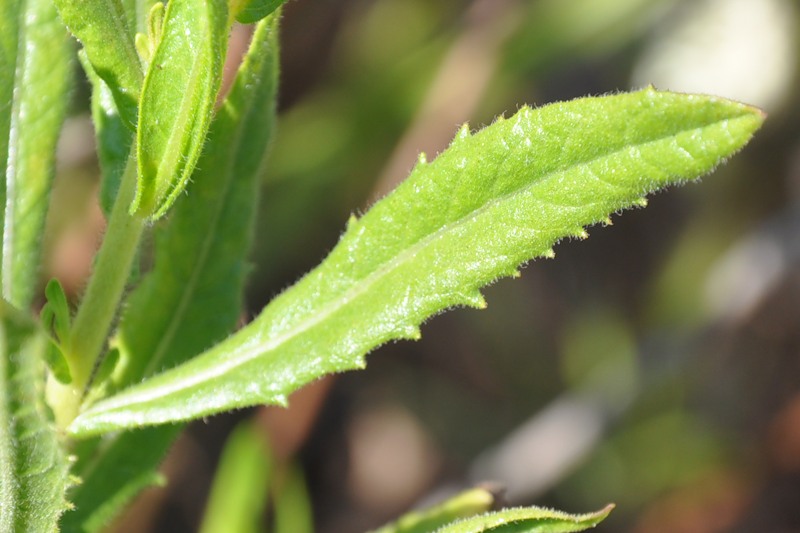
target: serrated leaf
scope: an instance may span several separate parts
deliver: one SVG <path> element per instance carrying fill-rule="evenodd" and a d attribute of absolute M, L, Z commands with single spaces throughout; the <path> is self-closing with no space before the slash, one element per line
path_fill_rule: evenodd
<path fill-rule="evenodd" d="M 500 277 L 512 275 L 522 263 L 546 253 L 557 240 L 581 227 L 605 220 L 609 214 L 629 206 L 657 188 L 703 175 L 741 147 L 761 125 L 764 116 L 752 107 L 715 97 L 678 94 L 649 90 L 555 104 L 536 109 L 524 108 L 515 115 L 471 136 L 465 129 L 433 163 L 416 165 L 409 179 L 350 226 L 324 263 L 268 305 L 256 320 L 236 334 L 191 361 L 94 405 L 74 420 L 69 430 L 78 436 L 128 427 L 194 418 L 228 409 L 263 403 L 284 404 L 289 393 L 324 374 L 362 367 L 364 353 L 389 340 L 410 337 L 423 320 L 451 306 L 476 304 L 475 291 Z"/>
<path fill-rule="evenodd" d="M 2 21 L 1 33 L 17 28 L 13 36 L 20 39 L 15 51 L 9 56 L 4 49 L 2 90 L 8 98 L 0 101 L 0 119 L 3 159 L 0 164 L 4 193 L 4 207 L 2 258 L 2 293 L 4 298 L 22 310 L 31 305 L 38 282 L 41 242 L 54 168 L 56 144 L 65 115 L 71 82 L 71 51 L 68 37 L 51 2 L 44 0 L 28 0 L 23 2 L 6 2 L 16 6 L 16 12 L 4 5 L 3 14 L 16 19 Z M 12 91 L 9 96 L 7 84 L 11 84 Z"/>
<path fill-rule="evenodd" d="M 274 12 L 284 4 L 288 0 L 231 0 L 231 8 L 237 21 L 244 24 L 254 23 L 269 15 Z"/>
<path fill-rule="evenodd" d="M 477 487 L 462 492 L 443 502 L 430 508 L 409 512 L 395 522 L 385 525 L 373 533 L 429 533 L 456 520 L 466 518 L 485 513 L 491 509 L 495 502 L 495 496 L 491 491 L 481 487 Z"/>
<path fill-rule="evenodd" d="M 277 17 L 261 21 L 257 26 L 247 55 L 229 94 L 212 123 L 206 148 L 192 179 L 188 195 L 178 203 L 157 238 L 153 269 L 129 298 L 114 343 L 119 348 L 121 360 L 113 372 L 112 378 L 116 386 L 130 385 L 153 373 L 185 361 L 226 336 L 234 329 L 242 307 L 242 293 L 259 180 L 273 127 L 279 55 Z M 98 531 L 140 490 L 156 479 L 155 469 L 180 430 L 178 425 L 118 434 L 86 444 L 79 450 L 75 471 L 84 481 L 70 493 L 77 508 L 63 516 L 64 530 Z M 106 501 L 100 509 L 93 504 L 99 499 Z"/>
<path fill-rule="evenodd" d="M 605 508 L 594 513 L 575 515 L 549 509 L 534 507 L 506 509 L 477 516 L 452 523 L 437 529 L 435 533 L 479 533 L 483 532 L 502 533 L 565 533 L 581 531 L 594 527 L 608 516 L 614 506 L 610 505 Z"/>
<path fill-rule="evenodd" d="M 132 16 L 133 6 L 130 2 L 124 3 L 119 0 L 53 0 L 65 25 L 80 42 L 95 72 L 108 86 L 113 96 L 121 117 L 128 128 L 134 131 L 137 121 L 137 106 L 144 76 L 133 38 L 134 34 L 133 22 L 128 17 Z"/>
<path fill-rule="evenodd" d="M 57 530 L 57 519 L 67 507 L 64 495 L 69 483 L 67 458 L 60 445 L 55 428 L 49 417 L 43 396 L 44 372 L 42 353 L 48 342 L 42 332 L 37 330 L 32 321 L 4 301 L 0 299 L 0 531 L 20 531 L 41 532 Z"/>
<path fill-rule="evenodd" d="M 202 150 L 220 84 L 228 37 L 228 13 L 226 0 L 172 0 L 167 4 L 160 41 L 149 65 L 142 90 L 137 136 L 137 149 L 139 174 L 136 193 L 130 212 L 154 218 L 162 217 L 183 190 Z"/>

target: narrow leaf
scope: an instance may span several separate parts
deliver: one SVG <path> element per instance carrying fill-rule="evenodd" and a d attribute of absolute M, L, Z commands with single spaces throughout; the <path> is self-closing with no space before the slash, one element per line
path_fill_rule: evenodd
<path fill-rule="evenodd" d="M 1 114 L 8 118 L 7 128 L 0 132 L 4 138 L 3 145 L 8 150 L 2 163 L 5 192 L 5 208 L 3 226 L 2 275 L 2 295 L 11 303 L 23 310 L 30 306 L 39 281 L 38 269 L 45 218 L 48 209 L 50 188 L 54 172 L 55 148 L 65 115 L 71 78 L 71 51 L 68 37 L 51 2 L 47 0 L 29 0 L 18 3 L 19 24 L 17 36 L 20 40 L 13 63 L 2 77 L 11 81 L 17 89 L 11 98 L 0 105 L 9 105 Z"/>
<path fill-rule="evenodd" d="M 274 483 L 272 489 L 272 505 L 274 509 L 274 516 L 273 533 L 313 533 L 314 529 L 313 520 L 314 515 L 304 474 L 298 463 L 283 464 L 280 472 L 280 483 Z"/>
<path fill-rule="evenodd" d="M 228 37 L 228 16 L 226 0 L 173 0 L 167 5 L 161 39 L 148 68 L 142 91 L 137 137 L 139 176 L 136 195 L 130 211 L 155 218 L 162 216 L 183 190 L 202 150 L 220 84 Z"/>
<path fill-rule="evenodd" d="M 137 106 L 143 78 L 143 74 L 139 58 L 134 43 L 134 30 L 129 17 L 132 6 L 119 0 L 54 0 L 63 21 L 71 32 L 82 44 L 85 52 L 95 72 L 109 87 L 121 116 L 126 126 L 133 131 L 137 121 Z"/>
<path fill-rule="evenodd" d="M 119 348 L 121 360 L 110 377 L 119 388 L 184 361 L 224 338 L 234 329 L 242 308 L 242 293 L 259 180 L 274 122 L 278 64 L 278 20 L 276 16 L 260 22 L 255 31 L 248 53 L 229 94 L 212 123 L 208 142 L 189 188 L 190 193 L 177 204 L 156 241 L 154 268 L 131 295 L 113 343 Z M 83 480 L 70 495 L 77 507 L 63 518 L 64 530 L 99 531 L 139 491 L 158 478 L 155 469 L 180 430 L 181 426 L 165 426 L 118 434 L 86 443 L 76 453 L 78 460 L 74 470 Z M 100 498 L 106 502 L 100 509 L 93 504 Z"/>
<path fill-rule="evenodd" d="M 610 505 L 605 508 L 594 513 L 578 515 L 573 515 L 558 511 L 536 507 L 516 508 L 489 513 L 455 522 L 437 529 L 435 533 L 479 533 L 483 532 L 502 533 L 565 533 L 581 531 L 594 527 L 608 516 L 614 506 Z"/>
<path fill-rule="evenodd" d="M 42 394 L 45 369 L 42 360 L 42 353 L 48 342 L 42 332 L 36 330 L 32 321 L 0 299 L 0 531 L 41 532 L 56 531 L 58 518 L 67 507 L 64 495 L 69 482 L 67 457 L 61 447 Z"/>
<path fill-rule="evenodd" d="M 223 531 L 231 533 L 254 533 L 265 530 L 262 523 L 273 468 L 270 448 L 263 432 L 251 420 L 238 426 L 229 437 L 222 453 L 208 499 L 200 533 L 215 533 Z"/>
<path fill-rule="evenodd" d="M 578 100 L 532 109 L 528 108 L 473 135 L 463 127 L 450 147 L 432 163 L 420 162 L 406 181 L 359 220 L 351 219 L 344 236 L 323 264 L 269 304 L 256 320 L 236 334 L 191 361 L 91 407 L 74 421 L 69 430 L 78 435 L 203 416 L 223 410 L 261 403 L 285 403 L 287 394 L 324 374 L 364 367 L 364 353 L 392 339 L 418 339 L 421 321 L 452 306 L 484 307 L 480 287 L 516 272 L 518 267 L 534 257 L 552 254 L 551 247 L 563 237 L 584 235 L 583 226 L 606 220 L 610 213 L 642 203 L 644 195 L 664 186 L 708 173 L 723 159 L 742 147 L 764 120 L 755 108 L 714 97 L 677 94 L 646 89 L 638 92 Z"/>

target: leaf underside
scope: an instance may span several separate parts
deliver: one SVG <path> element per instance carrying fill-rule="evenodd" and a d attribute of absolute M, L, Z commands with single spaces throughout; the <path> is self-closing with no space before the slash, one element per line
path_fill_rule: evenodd
<path fill-rule="evenodd" d="M 500 119 L 475 135 L 463 127 L 449 148 L 430 164 L 422 158 L 408 179 L 358 221 L 353 217 L 337 246 L 319 267 L 271 302 L 250 325 L 194 359 L 94 405 L 74 420 L 68 431 L 78 436 L 125 428 L 194 418 L 234 408 L 258 404 L 284 404 L 289 393 L 324 374 L 364 367 L 364 354 L 391 339 L 419 339 L 419 325 L 427 318 L 453 306 L 484 307 L 480 288 L 502 277 L 516 274 L 519 266 L 536 257 L 552 255 L 552 245 L 564 237 L 585 237 L 584 226 L 608 220 L 609 214 L 644 202 L 644 196 L 664 186 L 701 176 L 745 145 L 764 117 L 757 109 L 720 98 L 660 92 L 650 88 L 637 92 L 576 100 L 533 109 L 525 107 L 509 119 Z"/>

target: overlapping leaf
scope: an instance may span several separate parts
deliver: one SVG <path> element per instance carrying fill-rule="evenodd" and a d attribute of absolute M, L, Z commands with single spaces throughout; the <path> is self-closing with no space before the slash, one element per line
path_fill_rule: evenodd
<path fill-rule="evenodd" d="M 3 35 L 0 90 L 0 161 L 4 206 L 2 264 L 2 294 L 11 303 L 22 309 L 29 307 L 38 283 L 38 269 L 43 228 L 49 202 L 50 188 L 54 172 L 55 148 L 65 115 L 71 83 L 71 51 L 68 37 L 51 2 L 47 0 L 27 0 L 20 2 L 4 2 L 0 31 Z M 8 37 L 20 39 L 16 45 Z"/>
<path fill-rule="evenodd" d="M 63 21 L 76 38 L 82 43 L 84 51 L 97 75 L 108 85 L 124 122 L 132 131 L 136 126 L 138 101 L 144 76 L 141 65 L 134 43 L 135 30 L 132 26 L 133 6 L 131 2 L 124 3 L 119 0 L 54 0 Z"/>
<path fill-rule="evenodd" d="M 137 149 L 139 172 L 136 195 L 130 212 L 154 218 L 162 216 L 183 190 L 202 150 L 220 83 L 227 46 L 228 26 L 227 0 L 172 0 L 167 5 L 160 39 L 149 66 L 142 90 L 137 135 Z"/>
<path fill-rule="evenodd" d="M 256 191 L 273 126 L 278 63 L 277 17 L 262 21 L 256 28 L 250 49 L 231 91 L 215 117 L 201 161 L 193 176 L 189 194 L 179 201 L 156 241 L 155 266 L 131 296 L 114 342 L 120 348 L 121 360 L 112 377 L 116 387 L 137 382 L 146 376 L 184 361 L 222 339 L 234 328 L 241 310 L 241 295 L 257 197 Z M 77 509 L 66 514 L 63 521 L 64 530 L 98 531 L 142 488 L 157 481 L 156 467 L 181 428 L 176 425 L 118 434 L 103 441 L 93 441 L 77 449 L 78 461 L 74 471 L 83 479 L 71 495 Z"/>
<path fill-rule="evenodd" d="M 513 275 L 521 264 L 535 257 L 552 254 L 551 247 L 560 238 L 585 235 L 583 226 L 602 221 L 618 210 L 643 203 L 643 195 L 666 185 L 706 174 L 723 159 L 742 147 L 764 120 L 757 109 L 715 97 L 676 94 L 648 89 L 639 92 L 576 100 L 535 109 L 528 108 L 473 135 L 464 127 L 448 149 L 431 164 L 421 160 L 405 183 L 369 211 L 361 220 L 352 219 L 343 237 L 324 263 L 272 302 L 255 321 L 230 338 L 187 363 L 92 406 L 70 425 L 71 433 L 84 435 L 127 427 L 189 419 L 237 407 L 263 403 L 285 403 L 287 394 L 324 374 L 364 367 L 364 353 L 392 339 L 418 339 L 420 322 L 450 306 L 485 306 L 479 288 L 501 277 Z"/>

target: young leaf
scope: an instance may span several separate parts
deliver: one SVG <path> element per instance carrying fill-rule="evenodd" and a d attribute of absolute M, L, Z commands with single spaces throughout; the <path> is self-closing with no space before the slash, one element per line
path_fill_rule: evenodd
<path fill-rule="evenodd" d="M 162 216 L 183 190 L 203 147 L 220 83 L 228 36 L 227 0 L 172 0 L 167 4 L 160 41 L 151 60 L 143 86 L 137 134 L 137 146 L 139 178 L 131 212 L 144 214 L 154 219 Z"/>
<path fill-rule="evenodd" d="M 565 533 L 581 531 L 594 527 L 608 516 L 614 506 L 610 505 L 605 508 L 593 513 L 578 515 L 573 515 L 553 510 L 535 507 L 506 509 L 501 511 L 493 512 L 455 522 L 437 529 L 435 533 L 479 533 L 483 532 L 502 533 Z"/>
<path fill-rule="evenodd" d="M 18 29 L 14 36 L 20 39 L 14 55 L 4 57 L 3 84 L 10 83 L 17 88 L 8 99 L 0 102 L 4 158 L 0 164 L 5 189 L 2 260 L 2 293 L 7 300 L 21 309 L 30 307 L 38 282 L 38 268 L 42 234 L 48 206 L 50 188 L 54 171 L 55 147 L 65 115 L 71 78 L 71 52 L 68 37 L 51 2 L 47 0 L 28 0 L 16 3 L 19 11 L 8 15 L 17 17 Z M 3 20 L 2 25 L 13 26 L 15 21 Z"/>
<path fill-rule="evenodd" d="M 715 97 L 677 94 L 647 89 L 638 92 L 564 102 L 535 109 L 525 108 L 473 135 L 463 127 L 449 148 L 432 163 L 420 162 L 406 181 L 359 220 L 352 218 L 341 240 L 322 265 L 270 303 L 256 320 L 228 339 L 185 364 L 96 404 L 75 419 L 68 430 L 79 436 L 127 427 L 188 419 L 238 407 L 262 403 L 285 403 L 287 394 L 324 374 L 364 367 L 364 353 L 392 339 L 417 339 L 421 321 L 451 306 L 484 307 L 480 287 L 513 273 L 531 258 L 552 254 L 551 248 L 560 238 L 584 235 L 583 226 L 606 220 L 610 213 L 642 203 L 644 195 L 667 185 L 703 175 L 744 145 L 763 121 L 763 114 L 751 107 Z"/>
<path fill-rule="evenodd" d="M 48 341 L 29 319 L 4 301 L 0 299 L 0 531 L 56 531 L 58 518 L 67 506 L 64 496 L 69 480 L 67 459 L 61 447 L 42 395 L 44 367 L 42 363 L 42 352 Z"/>
<path fill-rule="evenodd" d="M 206 147 L 190 184 L 190 193 L 177 204 L 156 241 L 154 268 L 130 296 L 113 343 L 119 347 L 122 359 L 111 376 L 118 387 L 132 384 L 153 373 L 185 361 L 222 339 L 234 329 L 242 308 L 241 297 L 257 196 L 256 192 L 273 127 L 278 67 L 278 15 L 260 21 L 255 30 L 247 56 L 227 97 L 212 123 Z M 73 471 L 83 479 L 69 494 L 76 507 L 63 517 L 64 530 L 99 531 L 139 491 L 157 479 L 155 469 L 182 427 L 165 426 L 107 436 L 104 440 L 93 440 L 76 451 L 78 461 Z M 92 503 L 101 499 L 106 502 L 99 508 Z"/>
<path fill-rule="evenodd" d="M 69 333 L 71 320 L 68 301 L 61 285 L 56 279 L 51 279 L 46 287 L 45 294 L 47 301 L 40 313 L 40 323 L 50 337 L 50 341 L 44 351 L 44 359 L 53 376 L 60 382 L 64 384 L 70 384 L 72 379 L 68 363 L 62 351 L 62 342 L 69 338 Z"/>
<path fill-rule="evenodd" d="M 134 130 L 137 120 L 137 107 L 143 79 L 143 74 L 139 58 L 134 43 L 133 32 L 126 8 L 120 0 L 53 0 L 64 23 L 76 38 L 83 44 L 83 48 L 95 72 L 108 86 L 113 96 L 121 117 L 127 127 Z"/>

